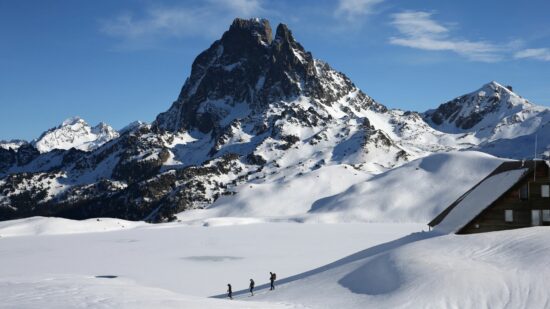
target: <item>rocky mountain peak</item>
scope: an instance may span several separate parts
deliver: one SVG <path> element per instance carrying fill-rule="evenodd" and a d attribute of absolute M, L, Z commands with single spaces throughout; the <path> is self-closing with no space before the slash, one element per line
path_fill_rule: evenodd
<path fill-rule="evenodd" d="M 535 106 L 525 99 L 513 92 L 511 86 L 504 86 L 497 82 L 492 81 L 485 84 L 475 91 L 458 97 L 441 105 L 436 109 L 430 110 L 424 113 L 424 117 L 426 121 L 439 130 L 451 133 L 455 133 L 469 131 L 478 131 L 485 128 L 496 126 L 500 121 L 523 111 L 538 110 Z"/>
<path fill-rule="evenodd" d="M 276 30 L 275 41 L 282 42 L 293 42 L 295 41 L 290 30 L 289 29 L 287 25 L 283 24 L 279 24 Z"/>
<path fill-rule="evenodd" d="M 62 122 L 61 124 L 42 133 L 40 137 L 33 141 L 32 144 L 40 153 L 48 152 L 54 149 L 66 149 L 75 148 L 80 150 L 89 151 L 95 149 L 110 140 L 119 136 L 118 132 L 108 125 L 102 122 L 92 128 L 84 119 L 77 117 L 71 117 Z"/>
<path fill-rule="evenodd" d="M 222 41 L 228 43 L 233 40 L 238 41 L 243 41 L 252 38 L 258 43 L 267 45 L 271 44 L 272 40 L 272 29 L 270 24 L 268 20 L 258 18 L 248 19 L 236 18 L 231 25 L 228 31 L 224 33 L 222 37 Z"/>
<path fill-rule="evenodd" d="M 516 97 L 518 97 L 518 95 L 512 91 L 512 86 L 504 86 L 499 83 L 495 81 L 491 81 L 491 82 L 484 84 L 481 88 L 476 91 L 471 94 L 473 94 L 477 93 L 477 95 L 484 96 L 489 96 L 497 94 L 501 96 L 505 94 L 512 95 Z"/>
<path fill-rule="evenodd" d="M 68 118 L 61 123 L 60 127 L 63 126 L 70 126 L 79 124 L 82 125 L 88 125 L 85 120 L 79 117 L 79 116 L 76 116 Z"/>
<path fill-rule="evenodd" d="M 277 26 L 275 37 L 272 39 L 272 29 L 267 19 L 243 19 L 237 18 L 222 36 L 196 58 L 192 65 L 191 74 L 183 86 L 179 96 L 168 111 L 158 115 L 152 126 L 171 132 L 196 129 L 205 133 L 227 125 L 238 117 L 245 117 L 253 113 L 262 113 L 271 104 L 290 100 L 302 96 L 310 98 L 315 102 L 329 105 L 355 89 L 353 83 L 344 75 L 331 69 L 327 64 L 317 61 L 294 38 L 289 28 L 284 23 Z"/>
<path fill-rule="evenodd" d="M 482 86 L 482 88 L 488 87 L 489 88 L 496 89 L 501 88 L 505 88 L 504 86 L 499 83 L 495 81 L 491 81 L 487 83 Z"/>

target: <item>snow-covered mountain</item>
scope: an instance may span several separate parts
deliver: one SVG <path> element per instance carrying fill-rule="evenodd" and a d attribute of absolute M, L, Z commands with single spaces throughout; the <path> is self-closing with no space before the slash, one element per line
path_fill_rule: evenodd
<path fill-rule="evenodd" d="M 23 145 L 28 143 L 28 142 L 24 140 L 14 139 L 12 140 L 1 140 L 0 143 L 0 148 L 7 150 L 11 149 L 15 151 L 20 147 Z"/>
<path fill-rule="evenodd" d="M 490 142 L 500 139 L 509 139 L 534 133 L 541 125 L 550 121 L 550 108 L 535 105 L 513 92 L 511 86 L 503 86 L 494 81 L 484 85 L 480 89 L 465 95 L 461 96 L 441 105 L 436 109 L 430 110 L 424 113 L 424 119 L 437 130 L 448 133 L 463 133 L 470 134 L 481 140 Z"/>
<path fill-rule="evenodd" d="M 423 114 L 424 119 L 434 128 L 442 132 L 460 134 L 462 139 L 470 141 L 473 149 L 485 152 L 501 157 L 521 159 L 534 157 L 536 151 L 538 157 L 549 157 L 549 150 L 550 140 L 547 133 L 550 122 L 550 108 L 536 105 L 524 98 L 513 92 L 511 86 L 503 86 L 494 81 L 484 85 L 478 90 L 456 98 L 441 105 L 437 109 L 429 110 Z M 538 146 L 535 151 L 536 143 Z"/>
<path fill-rule="evenodd" d="M 136 122 L 117 133 L 104 123 L 92 128 L 80 119 L 72 119 L 45 133 L 31 144 L 24 144 L 16 150 L 0 148 L 0 219 L 40 215 L 86 218 L 104 216 L 153 221 L 172 220 L 178 212 L 210 207 L 217 199 L 231 206 L 247 188 L 263 187 L 263 194 L 276 196 L 291 186 L 309 188 L 284 202 L 294 207 L 271 215 L 292 216 L 307 213 L 317 199 L 341 193 L 352 186 L 407 162 L 439 152 L 459 150 L 480 150 L 506 157 L 521 158 L 532 153 L 531 148 L 518 149 L 509 146 L 510 138 L 527 138 L 546 128 L 548 109 L 534 105 L 497 83 L 489 83 L 479 90 L 446 103 L 436 109 L 423 113 L 388 109 L 356 87 L 348 77 L 315 58 L 298 43 L 286 25 L 280 24 L 274 34 L 266 19 L 236 19 L 222 37 L 197 57 L 176 101 L 151 124 Z M 241 210 L 250 214 L 268 215 L 269 210 L 259 203 L 255 206 L 245 203 Z M 315 185 L 315 179 L 322 179 L 335 185 Z M 239 216 L 234 210 L 227 208 L 221 213 Z M 317 207 L 319 212 L 333 207 Z M 547 148 L 550 140 L 540 144 Z"/>
<path fill-rule="evenodd" d="M 367 111 L 382 112 L 388 110 L 362 92 L 343 74 L 335 71 L 327 64 L 314 58 L 296 41 L 288 28 L 282 24 L 277 27 L 274 38 L 268 21 L 260 19 L 245 20 L 237 19 L 226 33 L 208 49 L 199 55 L 193 64 L 190 78 L 185 83 L 177 100 L 168 111 L 160 114 L 153 124 L 154 128 L 174 133 L 185 132 L 196 140 L 202 149 L 211 148 L 201 158 L 217 157 L 230 153 L 235 153 L 271 164 L 284 165 L 293 165 L 306 158 L 314 165 L 321 161 L 331 161 L 361 164 L 368 162 L 390 167 L 406 159 L 407 154 L 382 131 L 371 125 L 367 117 Z M 175 153 L 175 158 L 183 163 L 188 156 L 187 151 L 184 155 Z M 384 159 L 377 155 L 378 152 L 386 154 Z M 318 150 L 327 148 L 335 151 L 329 152 Z"/>
<path fill-rule="evenodd" d="M 65 150 L 73 148 L 85 151 L 90 151 L 95 149 L 107 142 L 119 136 L 118 132 L 108 125 L 102 122 L 97 125 L 92 127 L 82 119 L 78 117 L 74 117 L 66 120 L 58 126 L 48 130 L 35 140 L 32 143 L 40 153 L 45 153 L 57 149 L 63 149 Z"/>

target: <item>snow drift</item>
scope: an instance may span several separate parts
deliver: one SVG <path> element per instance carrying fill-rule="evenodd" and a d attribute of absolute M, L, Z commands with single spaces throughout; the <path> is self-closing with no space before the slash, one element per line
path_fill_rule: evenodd
<path fill-rule="evenodd" d="M 550 301 L 550 295 L 545 287 L 550 270 L 547 266 L 547 258 L 550 254 L 550 236 L 548 227 L 531 228 L 463 236 L 438 234 L 433 232 L 413 234 L 398 240 L 368 249 L 316 270 L 289 278 L 287 283 L 278 287 L 276 293 L 269 292 L 261 293 L 254 299 L 268 302 L 277 301 L 287 301 L 311 308 L 512 308 L 547 308 Z"/>

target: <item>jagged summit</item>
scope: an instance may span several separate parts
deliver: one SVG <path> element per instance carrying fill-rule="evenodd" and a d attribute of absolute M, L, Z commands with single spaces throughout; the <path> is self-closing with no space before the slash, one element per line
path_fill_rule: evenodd
<path fill-rule="evenodd" d="M 95 149 L 114 138 L 119 136 L 118 132 L 104 122 L 100 122 L 97 126 L 92 127 L 82 118 L 76 116 L 64 120 L 61 124 L 42 133 L 40 137 L 33 141 L 32 144 L 39 152 L 44 153 L 48 152 L 54 149 L 67 149 L 74 148 L 85 151 L 89 151 Z"/>
<path fill-rule="evenodd" d="M 510 118 L 507 123 L 519 121 L 526 118 L 519 115 L 523 113 L 539 112 L 544 109 L 536 106 L 520 96 L 513 92 L 511 86 L 504 86 L 497 82 L 493 81 L 485 84 L 475 91 L 456 98 L 441 105 L 436 109 L 429 110 L 424 113 L 425 120 L 437 129 L 448 133 L 471 132 L 478 132 L 487 128 L 493 128 L 501 121 L 511 116 L 518 115 L 518 116 Z"/>
<path fill-rule="evenodd" d="M 481 88 L 484 88 L 489 87 L 493 89 L 503 88 L 507 88 L 506 87 L 496 81 L 490 81 L 482 86 Z"/>
<path fill-rule="evenodd" d="M 500 93 L 506 93 L 519 97 L 513 90 L 512 86 L 508 85 L 505 86 L 495 81 L 491 81 L 491 82 L 484 84 L 481 88 L 476 91 L 472 92 L 474 93 L 476 92 L 478 93 L 482 91 L 484 91 L 487 93 L 495 93 L 493 92 Z"/>
<path fill-rule="evenodd" d="M 80 123 L 86 123 L 82 118 L 78 116 L 73 116 L 75 117 L 66 118 L 68 119 L 64 120 L 60 126 L 67 126 L 74 125 Z"/>
<path fill-rule="evenodd" d="M 235 119 L 245 117 L 255 113 L 265 111 L 270 104 L 294 99 L 301 96 L 309 98 L 316 103 L 330 105 L 356 89 L 352 82 L 344 75 L 331 69 L 326 63 L 318 61 L 297 42 L 286 25 L 279 23 L 273 39 L 270 23 L 265 19 L 241 19 L 237 18 L 222 36 L 196 58 L 192 65 L 191 74 L 183 86 L 179 96 L 168 111 L 158 115 L 153 125 L 158 128 L 170 131 L 176 131 L 196 129 L 206 133 L 225 126 Z M 362 93 L 361 98 L 368 98 Z M 238 109 L 238 117 L 234 113 Z"/>
<path fill-rule="evenodd" d="M 267 45 L 271 44 L 272 40 L 272 29 L 270 24 L 268 20 L 260 18 L 246 19 L 236 18 L 231 25 L 228 31 L 222 36 L 222 40 L 228 42 L 232 40 L 239 41 L 244 39 L 245 40 L 251 37 L 256 39 L 256 43 L 261 44 Z"/>

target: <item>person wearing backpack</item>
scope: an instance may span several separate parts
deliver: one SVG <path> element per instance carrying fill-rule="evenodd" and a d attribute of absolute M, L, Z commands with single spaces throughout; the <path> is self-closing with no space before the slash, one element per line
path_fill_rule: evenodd
<path fill-rule="evenodd" d="M 255 295 L 254 294 L 253 292 L 255 284 L 255 283 L 253 279 L 250 279 L 250 285 L 249 285 L 251 296 Z"/>
<path fill-rule="evenodd" d="M 228 288 L 227 293 L 228 291 L 228 296 L 231 300 L 233 299 L 232 296 L 232 288 L 231 284 L 227 284 Z"/>
<path fill-rule="evenodd" d="M 270 273 L 270 290 L 274 290 L 275 289 L 274 282 L 276 279 L 276 274 L 271 272 Z"/>

